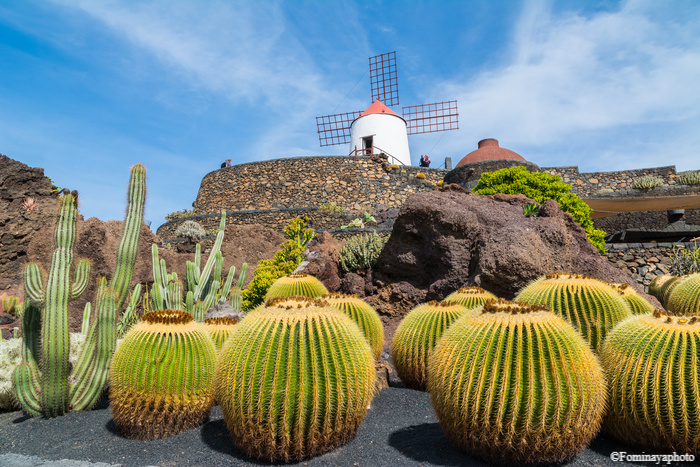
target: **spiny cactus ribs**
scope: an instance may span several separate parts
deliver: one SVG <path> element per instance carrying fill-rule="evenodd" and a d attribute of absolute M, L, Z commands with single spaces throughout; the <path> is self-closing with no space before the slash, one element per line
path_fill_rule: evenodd
<path fill-rule="evenodd" d="M 384 338 L 384 332 L 382 323 L 376 311 L 367 303 L 355 295 L 335 294 L 329 294 L 322 297 L 328 304 L 328 305 L 341 311 L 350 317 L 360 328 L 363 332 L 371 348 L 375 360 L 379 359 L 383 348 Z"/>
<path fill-rule="evenodd" d="M 328 290 L 316 277 L 301 273 L 279 277 L 270 287 L 265 297 L 266 300 L 273 298 L 297 296 L 303 296 L 311 298 L 317 298 L 322 296 L 328 294 Z"/>
<path fill-rule="evenodd" d="M 224 317 L 218 318 L 211 318 L 204 320 L 204 324 L 212 339 L 218 352 L 222 349 L 224 343 L 232 334 L 237 329 L 236 326 L 239 321 L 237 318 Z"/>
<path fill-rule="evenodd" d="M 532 463 L 556 463 L 568 460 L 589 443 L 598 431 L 605 408 L 605 379 L 598 360 L 581 336 L 570 325 L 543 306 L 497 300 L 485 303 L 482 311 L 466 313 L 451 325 L 434 348 L 429 361 L 428 390 L 441 426 L 452 443 L 472 454 L 488 461 L 512 465 Z"/>
<path fill-rule="evenodd" d="M 126 438 L 149 440 L 163 438 L 198 426 L 205 422 L 214 403 L 214 375 L 216 360 L 216 352 L 213 342 L 202 324 L 194 322 L 192 314 L 178 310 L 159 310 L 145 314 L 141 322 L 129 331 L 114 355 L 110 376 L 111 385 L 110 398 L 114 422 Z"/>
<path fill-rule="evenodd" d="M 654 311 L 654 306 L 640 295 L 627 283 L 608 282 L 608 284 L 616 290 L 623 297 L 630 307 L 632 312 L 634 315 L 650 313 Z"/>
<path fill-rule="evenodd" d="M 700 318 L 693 316 L 673 316 L 662 310 L 658 310 L 651 314 L 636 316 L 619 324 L 607 338 L 601 353 L 602 362 L 608 376 L 610 401 L 604 428 L 615 437 L 646 450 L 670 450 L 700 455 L 700 374 L 697 369 L 700 358 Z"/>
<path fill-rule="evenodd" d="M 461 288 L 447 296 L 444 301 L 454 301 L 469 309 L 477 308 L 485 303 L 486 301 L 496 299 L 496 296 L 480 287 L 469 286 L 471 287 L 467 287 Z"/>
<path fill-rule="evenodd" d="M 398 375 L 407 387 L 422 390 L 426 389 L 428 358 L 431 351 L 447 328 L 457 319 L 470 310 L 455 302 L 448 301 L 442 302 L 433 301 L 417 306 L 406 315 L 397 328 L 392 341 L 391 348 L 392 358 Z"/>
<path fill-rule="evenodd" d="M 290 462 L 318 455 L 346 443 L 354 437 L 364 417 L 374 392 L 375 374 L 374 361 L 369 347 L 361 330 L 347 315 L 326 306 L 326 302 L 296 297 L 291 299 L 270 301 L 267 306 L 250 314 L 238 324 L 238 328 L 223 347 L 217 370 L 217 397 L 234 444 L 248 456 L 273 462 Z"/>

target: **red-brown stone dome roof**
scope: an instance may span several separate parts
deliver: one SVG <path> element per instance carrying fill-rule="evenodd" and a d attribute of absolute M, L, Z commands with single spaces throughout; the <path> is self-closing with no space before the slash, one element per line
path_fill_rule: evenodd
<path fill-rule="evenodd" d="M 461 159 L 459 163 L 454 168 L 477 162 L 491 160 L 511 160 L 526 161 L 522 156 L 512 151 L 499 146 L 498 140 L 491 138 L 480 140 L 478 144 L 478 149 L 471 152 Z"/>

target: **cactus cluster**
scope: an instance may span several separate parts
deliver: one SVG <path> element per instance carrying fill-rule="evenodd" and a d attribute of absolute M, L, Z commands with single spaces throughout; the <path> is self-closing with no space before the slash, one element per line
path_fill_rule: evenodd
<path fill-rule="evenodd" d="M 300 296 L 311 298 L 318 298 L 329 293 L 321 281 L 313 276 L 302 273 L 294 273 L 278 278 L 269 288 L 265 297 L 266 301 L 274 298 Z"/>
<path fill-rule="evenodd" d="M 196 243 L 200 241 L 206 234 L 205 230 L 200 224 L 195 221 L 187 220 L 180 224 L 174 232 L 174 236 L 180 238 L 186 238 L 191 242 Z"/>
<path fill-rule="evenodd" d="M 662 178 L 655 176 L 643 176 L 633 181 L 632 188 L 637 189 L 649 189 L 657 187 L 664 185 L 664 181 Z"/>
<path fill-rule="evenodd" d="M 366 302 L 355 295 L 340 294 L 336 294 L 323 295 L 322 300 L 326 301 L 328 305 L 341 311 L 350 317 L 360 328 L 364 334 L 371 349 L 375 360 L 379 360 L 383 348 L 384 338 L 384 332 L 382 323 L 376 311 Z"/>
<path fill-rule="evenodd" d="M 238 324 L 238 328 L 223 347 L 218 364 L 216 395 L 234 444 L 248 456 L 273 462 L 289 462 L 315 456 L 344 444 L 353 438 L 366 414 L 367 407 L 374 394 L 375 375 L 374 360 L 362 330 L 347 316 L 329 307 L 326 301 L 295 297 L 270 300 L 265 308 L 250 314 Z"/>
<path fill-rule="evenodd" d="M 391 345 L 391 351 L 392 359 L 398 375 L 407 387 L 422 390 L 426 390 L 428 361 L 430 353 L 442 335 L 454 321 L 469 310 L 455 301 L 433 301 L 416 306 L 402 320 L 396 330 Z"/>
<path fill-rule="evenodd" d="M 467 452 L 490 461 L 511 465 L 530 463 L 554 463 L 568 460 L 589 443 L 599 430 L 606 404 L 606 391 L 604 375 L 598 360 L 581 336 L 567 323 L 543 306 L 497 300 L 487 302 L 479 312 L 465 314 L 446 331 L 431 354 L 428 375 L 428 390 L 441 426 L 451 442 Z"/>
<path fill-rule="evenodd" d="M 650 302 L 637 293 L 631 285 L 627 283 L 608 282 L 608 284 L 616 290 L 623 297 L 630 307 L 632 314 L 638 315 L 639 314 L 644 314 L 653 312 L 655 308 Z"/>
<path fill-rule="evenodd" d="M 450 294 L 444 299 L 445 302 L 450 301 L 456 302 L 468 309 L 480 308 L 486 301 L 498 299 L 495 295 L 487 291 L 480 287 L 471 286 L 461 288 Z"/>
<path fill-rule="evenodd" d="M 606 283 L 594 277 L 567 273 L 554 273 L 539 278 L 524 287 L 514 299 L 518 302 L 546 305 L 555 313 L 561 316 L 569 322 L 582 334 L 594 351 L 599 352 L 606 335 L 616 324 L 631 315 L 631 308 L 618 292 Z"/>
<path fill-rule="evenodd" d="M 647 449 L 668 450 L 700 454 L 700 374 L 697 369 L 700 358 L 700 318 L 672 316 L 660 311 L 650 314 L 637 316 L 625 321 L 615 328 L 606 340 L 601 353 L 602 362 L 608 376 L 610 402 L 604 428 L 616 437 L 627 442 Z"/>
<path fill-rule="evenodd" d="M 124 436 L 131 439 L 153 440 L 172 435 L 198 426 L 205 422 L 214 403 L 214 383 L 216 360 L 215 346 L 203 325 L 193 321 L 192 315 L 180 310 L 158 310 L 143 315 L 141 322 L 129 331 L 114 355 L 110 373 L 110 397 L 113 420 Z"/>
<path fill-rule="evenodd" d="M 381 252 L 389 237 L 385 237 L 379 236 L 375 231 L 370 234 L 365 234 L 353 237 L 346 242 L 340 250 L 339 255 L 339 265 L 344 272 L 370 269 L 375 267 Z"/>
<path fill-rule="evenodd" d="M 696 170 L 697 171 L 688 171 L 681 174 L 677 179 L 677 183 L 681 185 L 700 185 L 700 171 Z"/>

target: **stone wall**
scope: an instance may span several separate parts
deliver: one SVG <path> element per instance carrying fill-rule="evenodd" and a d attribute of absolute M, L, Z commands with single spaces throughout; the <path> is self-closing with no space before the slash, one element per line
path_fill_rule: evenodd
<path fill-rule="evenodd" d="M 631 275 L 632 279 L 644 286 L 645 291 L 649 290 L 648 285 L 655 276 L 669 273 L 672 260 L 673 249 L 694 249 L 700 247 L 700 244 L 689 242 L 683 243 L 615 243 L 606 245 L 607 249 L 606 256 L 608 261 L 620 269 L 626 270 Z"/>
<path fill-rule="evenodd" d="M 227 223 L 238 224 L 260 224 L 280 230 L 293 218 L 299 216 L 308 216 L 312 225 L 318 230 L 338 228 L 366 212 L 373 213 L 399 208 L 410 194 L 433 190 L 448 170 L 407 166 L 392 166 L 383 157 L 318 156 L 314 157 L 298 157 L 242 164 L 213 171 L 203 178 L 197 197 L 193 204 L 195 215 L 187 218 L 199 222 L 206 230 L 218 227 L 218 212 L 227 211 Z M 171 237 L 178 225 L 186 218 L 168 222 L 158 228 L 158 234 L 163 238 Z M 322 203 L 333 203 L 346 209 L 344 214 L 331 213 L 319 208 Z M 421 172 L 426 178 L 417 178 Z"/>

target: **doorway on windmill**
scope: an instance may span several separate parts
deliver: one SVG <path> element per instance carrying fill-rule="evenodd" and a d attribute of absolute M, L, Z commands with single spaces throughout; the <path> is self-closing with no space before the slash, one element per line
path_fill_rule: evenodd
<path fill-rule="evenodd" d="M 372 135 L 367 137 L 363 137 L 362 139 L 363 143 L 364 151 L 366 155 L 371 155 L 372 153 L 373 143 L 373 139 Z"/>

